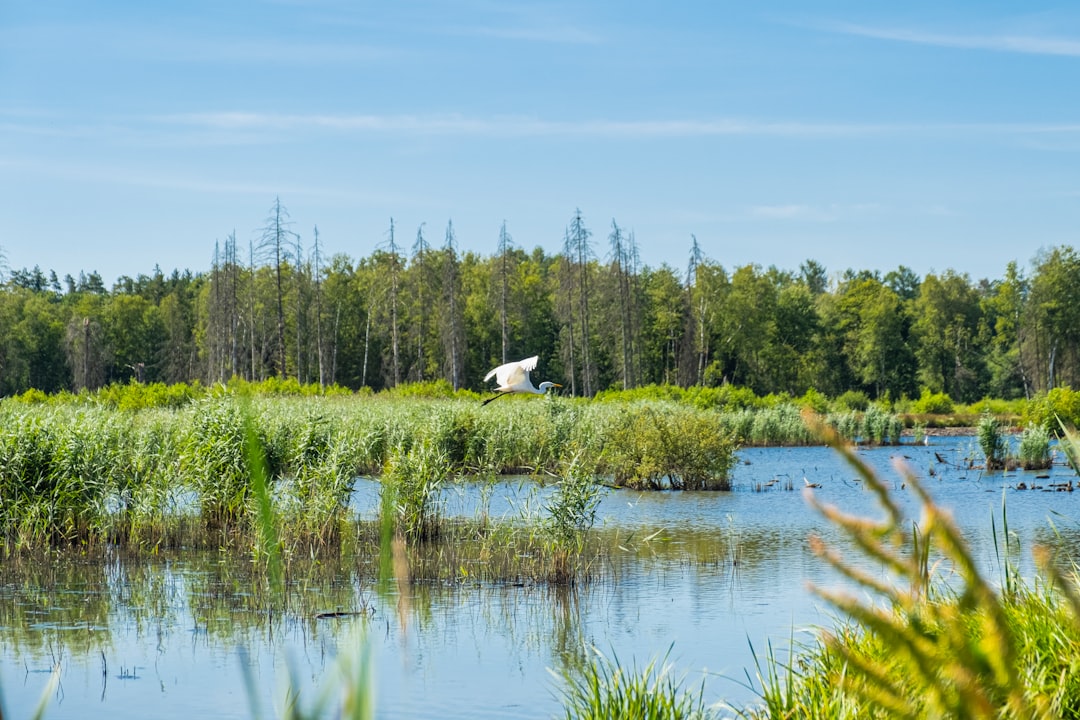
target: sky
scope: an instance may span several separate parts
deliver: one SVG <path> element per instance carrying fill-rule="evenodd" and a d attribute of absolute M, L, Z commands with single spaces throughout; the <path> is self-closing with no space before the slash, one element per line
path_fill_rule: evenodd
<path fill-rule="evenodd" d="M 1012 260 L 1029 273 L 1040 251 L 1080 240 L 1080 5 L 1069 2 L 732 2 L 361 0 L 5 0 L 0 5 L 0 247 L 7 270 L 35 267 L 63 275 L 97 271 L 109 286 L 122 276 L 211 268 L 215 247 L 233 232 L 242 251 L 260 235 L 278 198 L 307 249 L 317 233 L 322 253 L 359 259 L 388 246 L 391 217 L 397 246 L 410 251 L 420 232 L 432 247 L 443 246 L 450 221 L 459 249 L 494 255 L 503 223 L 516 246 L 557 254 L 574 213 L 580 209 L 598 259 L 606 259 L 613 222 L 634 236 L 644 265 L 686 269 L 693 237 L 707 257 L 729 269 L 751 264 L 794 271 L 811 258 L 834 276 L 848 269 L 888 272 L 903 265 L 922 275 L 950 270 L 978 279 L 1001 279 Z"/>

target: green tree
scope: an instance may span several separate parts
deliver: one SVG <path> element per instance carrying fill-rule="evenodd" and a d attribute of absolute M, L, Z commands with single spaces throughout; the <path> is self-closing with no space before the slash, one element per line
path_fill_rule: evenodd
<path fill-rule="evenodd" d="M 914 304 L 915 321 L 913 326 L 918 364 L 918 376 L 922 385 L 934 393 L 944 392 L 954 399 L 969 403 L 983 397 L 988 381 L 980 330 L 982 318 L 981 298 L 967 276 L 948 271 L 940 275 L 929 273 L 922 282 Z"/>
<path fill-rule="evenodd" d="M 1007 399 L 1031 396 L 1033 390 L 1021 361 L 1020 344 L 1020 331 L 1022 318 L 1029 290 L 1029 283 L 1013 260 L 1007 266 L 1004 280 L 990 283 L 981 300 L 986 331 L 990 338 L 982 346 L 987 349 L 986 360 L 990 375 L 988 391 L 991 396 Z"/>
<path fill-rule="evenodd" d="M 831 363 L 844 363 L 848 369 L 847 375 L 834 375 L 832 391 L 837 394 L 849 389 L 861 389 L 879 398 L 886 393 L 893 397 L 914 395 L 916 365 L 910 342 L 910 319 L 899 296 L 871 273 L 850 274 L 841 284 L 835 299 L 824 316 L 828 328 L 827 335 L 835 339 L 829 358 Z"/>
<path fill-rule="evenodd" d="M 1072 247 L 1057 247 L 1038 254 L 1023 317 L 1020 334 L 1021 362 L 1036 391 L 1045 391 L 1064 385 L 1076 386 L 1080 379 L 1080 279 L 1080 257 Z"/>

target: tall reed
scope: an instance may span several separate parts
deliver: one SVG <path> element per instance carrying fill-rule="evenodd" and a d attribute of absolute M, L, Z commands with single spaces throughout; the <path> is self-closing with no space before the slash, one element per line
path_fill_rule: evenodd
<path fill-rule="evenodd" d="M 979 420 L 978 429 L 978 441 L 984 456 L 986 469 L 990 471 L 1005 468 L 1008 450 L 1008 443 L 1004 435 L 1002 423 L 995 416 L 985 413 Z"/>
<path fill-rule="evenodd" d="M 792 661 L 780 666 L 771 653 L 757 677 L 762 683 L 761 704 L 741 712 L 745 718 L 914 718 L 1043 718 L 1076 717 L 1080 712 L 1080 679 L 1076 670 L 1080 653 L 1080 595 L 1043 551 L 1040 566 L 1053 582 L 1028 587 L 1012 571 L 1006 572 L 1004 592 L 994 588 L 982 575 L 949 514 L 934 503 L 915 474 L 900 464 L 905 483 L 920 500 L 923 520 L 917 525 L 909 525 L 887 486 L 836 434 L 825 431 L 826 440 L 849 461 L 874 492 L 885 515 L 879 520 L 850 516 L 809 496 L 808 500 L 867 557 L 886 570 L 885 574 L 860 569 L 818 539 L 813 544 L 816 553 L 860 589 L 858 594 L 814 587 L 815 592 L 850 620 L 834 631 L 823 632 L 817 645 L 803 647 Z M 955 578 L 946 586 L 934 580 L 934 567 L 950 567 Z M 1064 596 L 1053 591 L 1055 585 L 1063 590 Z"/>
<path fill-rule="evenodd" d="M 1029 424 L 1021 433 L 1018 451 L 1018 458 L 1021 466 L 1026 470 L 1038 470 L 1050 468 L 1052 464 L 1052 456 L 1050 448 L 1050 435 L 1044 426 Z"/>
<path fill-rule="evenodd" d="M 702 691 L 684 690 L 681 679 L 675 677 L 666 656 L 659 661 L 653 659 L 643 668 L 624 668 L 615 654 L 610 659 L 593 647 L 593 657 L 581 668 L 564 672 L 562 676 L 563 688 L 564 717 L 568 720 L 608 720 L 612 718 L 623 720 L 683 720 L 702 719 L 714 716 L 705 708 Z"/>

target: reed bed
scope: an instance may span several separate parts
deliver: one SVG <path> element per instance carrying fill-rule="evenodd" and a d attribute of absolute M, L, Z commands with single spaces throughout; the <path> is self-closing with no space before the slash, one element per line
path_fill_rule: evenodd
<path fill-rule="evenodd" d="M 599 484 L 638 489 L 729 490 L 735 449 L 741 444 L 805 444 L 813 441 L 792 404 L 726 412 L 655 400 L 600 403 L 561 398 L 510 398 L 486 407 L 471 399 L 397 399 L 387 396 L 252 396 L 221 389 L 178 404 L 120 409 L 120 404 L 82 402 L 30 403 L 12 400 L 0 402 L 0 532 L 5 550 L 106 543 L 147 548 L 243 543 L 253 537 L 256 505 L 246 444 L 249 427 L 265 473 L 283 548 L 310 553 L 339 545 L 351 519 L 348 506 L 356 477 L 373 476 L 392 481 L 399 507 L 410 513 L 418 499 L 456 478 L 524 474 L 547 478 L 582 477 Z M 842 431 L 877 443 L 899 440 L 896 417 L 871 410 L 830 420 Z M 416 541 L 438 530 L 438 517 L 420 501 L 418 517 L 399 517 L 406 535 Z"/>
<path fill-rule="evenodd" d="M 674 405 L 591 403 L 554 398 L 510 398 L 486 408 L 474 401 L 337 397 L 248 397 L 223 395 L 202 397 L 180 407 L 121 410 L 96 404 L 0 402 L 0 530 L 6 550 L 105 543 L 155 548 L 177 545 L 224 545 L 253 536 L 257 498 L 253 495 L 252 468 L 246 447 L 249 429 L 266 476 L 283 546 L 312 550 L 336 545 L 350 519 L 348 504 L 357 476 L 380 476 L 400 494 L 395 503 L 408 512 L 423 495 L 432 496 L 439 485 L 460 477 L 526 473 L 547 478 L 563 478 L 572 465 L 575 477 L 629 487 L 726 488 L 736 443 L 717 413 Z M 421 502 L 418 517 L 399 517 L 414 541 L 431 533 L 429 509 Z"/>

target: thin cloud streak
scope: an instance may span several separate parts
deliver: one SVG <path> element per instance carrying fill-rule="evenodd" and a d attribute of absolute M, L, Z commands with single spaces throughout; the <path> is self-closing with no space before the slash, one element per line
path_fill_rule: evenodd
<path fill-rule="evenodd" d="M 845 136 L 887 133 L 905 129 L 905 126 L 884 124 L 775 122 L 760 122 L 726 119 L 713 120 L 577 121 L 552 121 L 526 117 L 477 118 L 458 115 L 290 115 L 237 112 L 219 112 L 161 116 L 158 120 L 167 123 L 225 130 L 289 130 L 316 129 L 438 135 L 569 136 L 633 138 L 664 137 L 694 137 L 748 135 L 789 136 Z"/>
<path fill-rule="evenodd" d="M 233 182 L 193 177 L 174 176 L 127 169 L 52 163 L 46 165 L 16 158 L 7 158 L 0 156 L 0 167 L 16 171 L 25 176 L 34 175 L 61 181 L 86 182 L 173 191 L 180 191 L 220 195 L 224 194 L 263 197 L 274 195 L 303 196 L 317 197 L 321 200 L 332 199 L 387 204 L 398 204 L 410 202 L 410 198 L 384 193 L 374 193 L 368 190 L 308 185 L 284 185 L 274 183 L 237 181 Z"/>
<path fill-rule="evenodd" d="M 882 206 L 876 203 L 867 203 L 843 205 L 835 204 L 820 206 L 793 203 L 793 204 L 760 205 L 749 208 L 749 215 L 756 219 L 797 221 L 826 223 L 864 216 L 882 211 Z"/>
<path fill-rule="evenodd" d="M 172 146 L 193 140 L 201 144 L 223 142 L 253 144 L 282 141 L 283 137 L 308 132 L 410 136 L 510 138 L 594 138 L 614 140 L 682 139 L 718 137 L 754 137 L 838 139 L 868 137 L 973 135 L 1027 136 L 1030 143 L 1041 137 L 1071 144 L 1080 131 L 1080 122 L 1008 123 L 890 123 L 771 121 L 736 119 L 606 120 L 556 121 L 524 116 L 475 117 L 459 114 L 290 114 L 235 111 L 178 113 L 162 115 L 111 117 L 81 120 L 78 124 L 65 124 L 63 117 L 0 109 L 0 130 L 7 134 L 86 138 L 96 137 L 150 143 L 165 134 Z"/>
<path fill-rule="evenodd" d="M 319 129 L 348 132 L 361 131 L 392 133 L 440 135 L 570 136 L 634 138 L 667 137 L 747 136 L 808 137 L 834 136 L 838 137 L 924 133 L 981 132 L 996 134 L 1080 133 L 1080 123 L 932 123 L 924 124 L 862 123 L 818 123 L 794 121 L 761 121 L 730 119 L 698 120 L 611 120 L 555 121 L 513 116 L 482 118 L 459 115 L 277 114 L 242 112 L 209 112 L 158 116 L 156 120 L 163 123 L 229 131 L 254 130 L 273 131 Z"/>
<path fill-rule="evenodd" d="M 863 37 L 939 47 L 1054 56 L 1080 57 L 1080 40 L 1035 36 L 1013 35 L 968 35 L 937 33 L 901 28 L 876 27 L 847 23 L 825 25 L 826 29 L 839 33 Z"/>

